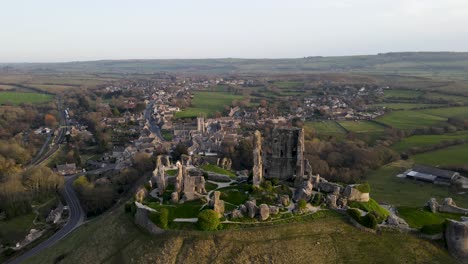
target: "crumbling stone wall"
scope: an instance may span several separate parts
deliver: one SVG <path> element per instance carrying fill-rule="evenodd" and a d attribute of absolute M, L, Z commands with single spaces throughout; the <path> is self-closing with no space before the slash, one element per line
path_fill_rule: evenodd
<path fill-rule="evenodd" d="M 254 140 L 253 161 L 253 185 L 258 187 L 261 183 L 263 179 L 263 160 L 262 141 L 262 137 L 260 131 L 256 130 L 254 134 Z"/>
<path fill-rule="evenodd" d="M 134 217 L 134 223 L 145 229 L 150 233 L 153 234 L 161 234 L 165 232 L 164 230 L 160 228 L 152 222 L 149 218 L 149 216 L 150 208 L 145 208 L 142 204 L 135 202 L 136 210 Z"/>
<path fill-rule="evenodd" d="M 445 237 L 448 249 L 451 254 L 462 261 L 464 263 L 468 263 L 468 222 L 461 222 L 449 219 L 447 221 L 447 227 L 445 231 Z"/>
<path fill-rule="evenodd" d="M 295 177 L 299 178 L 298 182 L 302 182 L 302 179 L 305 173 L 304 142 L 304 133 L 302 128 L 274 128 L 264 145 L 263 146 L 263 154 L 264 174 L 266 178 L 289 179 Z"/>

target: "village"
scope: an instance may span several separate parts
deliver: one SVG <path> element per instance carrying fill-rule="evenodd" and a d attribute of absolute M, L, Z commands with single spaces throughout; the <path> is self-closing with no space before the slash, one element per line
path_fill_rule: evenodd
<path fill-rule="evenodd" d="M 119 194 L 134 192 L 134 200 L 125 204 L 125 211 L 133 216 L 135 224 L 153 234 L 161 234 L 171 230 L 188 229 L 215 230 L 235 228 L 239 225 L 246 226 L 268 225 L 308 219 L 332 217 L 336 214 L 346 217 L 358 230 L 373 233 L 388 229 L 420 235 L 430 239 L 445 239 L 454 255 L 466 254 L 460 247 L 458 227 L 465 225 L 453 219 L 449 225 L 428 230 L 411 227 L 391 204 L 380 204 L 370 196 L 372 186 L 365 182 L 343 178 L 342 172 L 348 173 L 349 169 L 338 172 L 331 179 L 346 179 L 336 183 L 320 175 L 315 168 L 321 169 L 322 161 L 315 159 L 309 160 L 310 147 L 305 147 L 317 134 L 312 133 L 306 122 L 339 121 L 370 122 L 386 113 L 385 108 L 375 106 L 389 88 L 372 85 L 339 85 L 321 86 L 307 96 L 289 95 L 278 104 L 276 96 L 281 95 L 276 88 L 264 88 L 280 82 L 260 78 L 247 79 L 160 74 L 149 80 L 128 79 L 116 82 L 64 100 L 66 123 L 65 141 L 59 150 L 62 154 L 53 156 L 48 164 L 61 176 L 70 179 L 87 216 L 99 215 L 116 203 Z M 455 187 L 462 191 L 468 188 L 468 180 L 456 172 L 415 164 L 413 168 L 394 176 L 409 181 L 419 181 Z M 450 213 L 466 215 L 468 210 L 457 206 L 452 198 L 448 197 L 440 204 L 434 197 L 427 197 L 427 208 L 434 213 Z M 50 226 L 63 226 L 69 214 L 69 208 L 60 202 L 52 209 L 47 217 Z M 32 229 L 25 239 L 17 243 L 13 249 L 20 250 L 40 238 L 46 230 Z M 35 134 L 51 139 L 58 137 L 58 132 L 46 127 L 35 129 Z M 231 99 L 214 102 L 215 110 L 202 107 L 215 99 L 217 94 Z M 258 95 L 263 91 L 272 92 L 272 97 Z M 99 197 L 101 203 L 94 203 L 95 197 Z M 331 167 L 334 161 L 327 159 Z"/>

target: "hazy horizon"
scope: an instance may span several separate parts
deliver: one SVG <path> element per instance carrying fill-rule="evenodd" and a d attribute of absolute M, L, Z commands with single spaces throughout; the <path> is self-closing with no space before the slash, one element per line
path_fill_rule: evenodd
<path fill-rule="evenodd" d="M 468 2 L 461 0 L 448 0 L 443 2 L 434 0 L 398 0 L 394 1 L 346 0 L 329 2 L 300 0 L 289 2 L 264 0 L 225 2 L 211 0 L 193 1 L 154 1 L 142 0 L 137 2 L 104 0 L 97 2 L 86 0 L 73 3 L 55 0 L 43 1 L 22 0 L 4 3 L 0 22 L 3 26 L 0 53 L 0 63 L 29 62 L 63 62 L 105 60 L 164 59 L 196 59 L 237 58 L 254 59 L 299 58 L 311 56 L 339 56 L 372 55 L 380 53 L 395 52 L 439 51 L 468 52 Z"/>

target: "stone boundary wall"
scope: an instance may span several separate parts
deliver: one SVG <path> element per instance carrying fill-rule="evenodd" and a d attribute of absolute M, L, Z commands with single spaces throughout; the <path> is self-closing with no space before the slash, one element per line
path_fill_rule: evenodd
<path fill-rule="evenodd" d="M 134 218 L 134 223 L 143 228 L 152 234 L 161 234 L 165 233 L 165 230 L 160 228 L 152 222 L 149 218 L 149 213 L 152 212 L 156 212 L 156 210 L 147 207 L 137 202 L 135 202 L 136 210 Z"/>

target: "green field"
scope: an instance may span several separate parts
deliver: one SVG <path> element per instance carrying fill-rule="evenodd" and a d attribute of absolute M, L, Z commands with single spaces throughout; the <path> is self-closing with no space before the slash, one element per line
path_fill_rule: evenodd
<path fill-rule="evenodd" d="M 428 152 L 423 153 L 412 156 L 412 158 L 415 162 L 428 165 L 437 166 L 447 166 L 464 165 L 468 165 L 468 144 L 464 144 L 462 145 L 458 145 L 434 151 Z"/>
<path fill-rule="evenodd" d="M 349 131 L 357 133 L 374 133 L 378 132 L 379 133 L 384 131 L 385 127 L 376 123 L 369 121 L 339 121 L 339 124 Z"/>
<path fill-rule="evenodd" d="M 223 263 L 287 263 L 294 259 L 294 263 L 342 263 L 344 259 L 346 263 L 456 263 L 443 247 L 411 235 L 395 232 L 383 232 L 377 235 L 359 231 L 341 216 L 337 215 L 301 222 L 214 232 L 182 231 L 171 231 L 163 235 L 152 236 L 136 226 L 131 215 L 123 213 L 123 208 L 118 208 L 118 211 L 109 212 L 83 225 L 60 242 L 43 251 L 24 263 L 57 263 L 58 258 L 63 263 Z"/>
<path fill-rule="evenodd" d="M 393 98 L 399 98 L 410 99 L 414 99 L 422 95 L 423 93 L 424 92 L 413 90 L 393 89 L 389 89 L 391 90 L 385 90 L 384 93 L 384 98 L 388 98 L 386 99 Z"/>
<path fill-rule="evenodd" d="M 420 111 L 398 111 L 390 112 L 382 116 L 377 118 L 376 121 L 380 122 L 393 127 L 404 130 L 409 130 L 418 128 L 423 127 L 432 126 L 447 120 L 446 118 L 425 113 Z"/>
<path fill-rule="evenodd" d="M 430 104 L 410 103 L 376 103 L 378 104 L 374 104 L 371 106 L 380 107 L 384 107 L 388 109 L 397 110 L 406 110 L 422 108 L 427 107 L 429 107 L 440 106 L 436 104 Z"/>
<path fill-rule="evenodd" d="M 424 113 L 431 115 L 436 116 L 447 118 L 452 117 L 464 118 L 468 118 L 468 107 L 450 107 L 448 108 L 440 108 L 428 109 L 418 110 L 419 112 Z"/>
<path fill-rule="evenodd" d="M 8 92 L 0 92 L 0 104 L 6 103 L 8 102 L 13 104 L 30 103 L 30 104 L 47 102 L 51 100 L 52 100 L 53 96 L 52 95 L 36 93 L 18 92 L 10 92 L 6 91 Z"/>
<path fill-rule="evenodd" d="M 199 91 L 194 93 L 194 98 L 192 102 L 193 107 L 190 107 L 180 112 L 176 113 L 175 118 L 185 118 L 196 117 L 201 115 L 212 116 L 216 111 L 222 112 L 225 106 L 230 106 L 233 100 L 238 100 L 243 98 L 242 96 L 238 95 L 231 94 L 227 92 L 221 91 L 215 91 L 211 92 L 205 91 Z"/>
<path fill-rule="evenodd" d="M 441 200 L 447 197 L 452 197 L 457 204 L 462 207 L 468 207 L 468 196 L 451 192 L 449 187 L 401 178 L 396 177 L 396 175 L 404 171 L 412 166 L 412 162 L 408 161 L 399 161 L 382 167 L 377 170 L 371 172 L 365 177 L 371 186 L 371 197 L 380 203 L 384 203 L 391 204 L 395 206 L 421 207 L 425 205 L 428 200 L 433 197 Z"/>
<path fill-rule="evenodd" d="M 328 120 L 324 121 L 314 121 L 306 122 L 306 126 L 311 128 L 315 130 L 318 135 L 328 135 L 345 134 L 346 132 L 341 126 L 334 121 Z"/>
<path fill-rule="evenodd" d="M 409 225 L 411 227 L 416 228 L 420 228 L 425 225 L 429 225 L 442 224 L 447 218 L 459 221 L 461 220 L 459 214 L 441 213 L 433 213 L 423 208 L 399 207 L 398 210 L 398 215 L 402 217 Z"/>
<path fill-rule="evenodd" d="M 156 210 L 158 210 L 162 208 L 166 208 L 168 210 L 169 214 L 169 220 L 171 221 L 176 218 L 196 218 L 203 204 L 200 200 L 194 200 L 196 201 L 191 201 L 183 203 L 184 204 L 174 205 L 162 205 L 158 203 L 149 202 L 148 206 Z"/>
<path fill-rule="evenodd" d="M 453 95 L 449 95 L 431 92 L 427 92 L 429 93 L 425 93 L 423 97 L 424 99 L 437 100 L 444 100 L 449 102 L 458 103 L 464 103 L 468 102 L 468 97 Z"/>
<path fill-rule="evenodd" d="M 298 81 L 277 81 L 279 82 L 275 82 L 274 85 L 281 89 L 288 89 L 301 88 L 304 84 L 304 82 Z"/>
<path fill-rule="evenodd" d="M 232 178 L 236 177 L 236 175 L 233 171 L 227 170 L 224 169 L 215 165 L 211 164 L 204 164 L 206 165 L 201 166 L 202 169 L 209 172 L 213 172 L 215 173 L 227 175 Z"/>
<path fill-rule="evenodd" d="M 412 148 L 424 147 L 428 147 L 439 143 L 443 141 L 450 141 L 460 139 L 468 140 L 468 131 L 461 131 L 453 133 L 440 135 L 418 135 L 412 136 L 405 138 L 399 142 L 398 142 L 391 147 L 398 152 L 403 152 L 408 150 Z"/>

